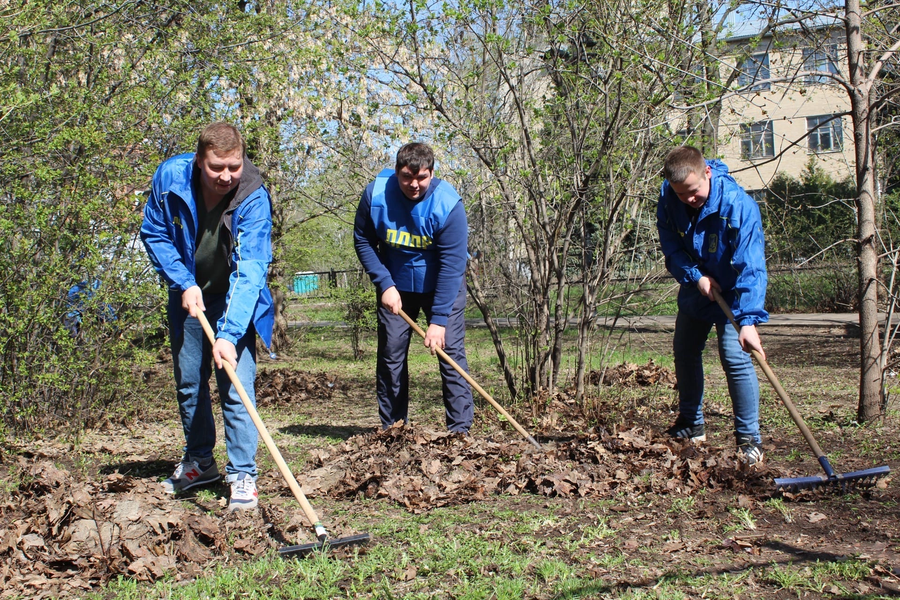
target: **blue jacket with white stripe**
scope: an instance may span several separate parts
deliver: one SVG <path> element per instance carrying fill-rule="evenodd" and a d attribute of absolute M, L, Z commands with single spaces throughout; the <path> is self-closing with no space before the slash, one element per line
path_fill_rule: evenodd
<path fill-rule="evenodd" d="M 217 337 L 236 343 L 247 331 L 251 323 L 266 345 L 270 347 L 274 322 L 274 305 L 267 283 L 268 267 L 272 259 L 271 234 L 272 223 L 270 198 L 257 169 L 244 157 L 243 175 L 233 198 L 223 214 L 223 223 L 231 236 L 230 253 L 221 260 L 228 260 L 231 267 L 225 312 L 216 325 Z M 197 229 L 197 195 L 193 186 L 195 165 L 193 152 L 170 158 L 159 167 L 154 175 L 141 229 L 141 237 L 156 271 L 165 279 L 169 288 L 169 311 L 173 336 L 179 336 L 188 313 L 181 306 L 181 296 L 184 291 L 197 284 L 194 258 Z"/>

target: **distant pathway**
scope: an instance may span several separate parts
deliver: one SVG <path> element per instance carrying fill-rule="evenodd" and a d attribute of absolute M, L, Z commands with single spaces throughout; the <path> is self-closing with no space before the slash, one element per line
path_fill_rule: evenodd
<path fill-rule="evenodd" d="M 838 326 L 858 326 L 858 313 L 822 313 L 820 314 L 771 314 L 768 323 L 762 326 L 811 326 L 815 327 Z M 665 328 L 674 328 L 675 316 L 638 316 L 620 317 L 617 321 L 612 318 L 598 319 L 598 327 L 636 328 L 656 327 Z M 290 321 L 289 328 L 310 327 L 334 327 L 343 328 L 348 326 L 343 322 L 329 321 Z M 517 323 L 517 319 L 496 318 L 495 321 L 499 327 L 514 327 Z M 466 327 L 485 327 L 484 321 L 478 319 L 466 319 Z M 577 325 L 577 319 L 570 319 L 570 325 Z"/>

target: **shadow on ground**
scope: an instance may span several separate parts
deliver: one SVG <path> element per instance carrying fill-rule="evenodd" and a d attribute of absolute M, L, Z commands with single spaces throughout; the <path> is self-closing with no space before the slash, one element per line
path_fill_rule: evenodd
<path fill-rule="evenodd" d="M 371 433 L 377 429 L 370 427 L 348 426 L 343 426 L 327 424 L 316 425 L 307 424 L 305 425 L 293 425 L 279 429 L 281 433 L 297 436 L 319 437 L 346 440 L 355 435 Z"/>
<path fill-rule="evenodd" d="M 166 476 L 170 475 L 176 465 L 175 461 L 170 460 L 152 459 L 154 460 L 134 461 L 112 463 L 104 466 L 99 469 L 99 474 L 108 475 L 116 473 L 133 477 L 144 478 L 148 478 Z"/>

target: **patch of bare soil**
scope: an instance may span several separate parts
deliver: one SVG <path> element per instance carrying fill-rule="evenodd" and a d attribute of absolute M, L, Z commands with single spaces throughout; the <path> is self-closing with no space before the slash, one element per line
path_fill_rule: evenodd
<path fill-rule="evenodd" d="M 257 387 L 259 402 L 292 410 L 301 404 L 316 426 L 348 431 L 344 443 L 323 448 L 311 443 L 309 469 L 295 475 L 312 498 L 354 503 L 364 498 L 383 500 L 356 504 L 359 510 L 377 511 L 387 503 L 418 514 L 444 506 L 480 502 L 512 507 L 538 497 L 572 518 L 541 531 L 547 537 L 568 535 L 602 517 L 614 522 L 617 535 L 610 543 L 623 553 L 643 554 L 644 563 L 662 573 L 675 561 L 705 560 L 711 573 L 749 565 L 857 556 L 878 563 L 869 590 L 889 590 L 897 581 L 890 569 L 900 565 L 900 493 L 889 477 L 848 496 L 821 490 L 782 495 L 773 488 L 774 477 L 817 474 L 817 464 L 802 448 L 803 460 L 788 459 L 789 451 L 802 446 L 798 432 L 769 425 L 766 432 L 767 460 L 762 467 L 744 467 L 728 439 L 730 414 L 710 418 L 711 443 L 695 445 L 670 440 L 662 433 L 669 424 L 674 375 L 650 362 L 645 365 L 620 365 L 590 375 L 593 385 L 606 386 L 591 403 L 576 402 L 570 390 L 534 399 L 539 413 L 526 415 L 544 449 L 536 450 L 484 407 L 472 436 L 455 435 L 421 426 L 401 426 L 374 432 L 342 420 L 343 411 L 334 409 L 350 395 L 371 400 L 371 390 L 348 389 L 333 376 L 280 369 L 261 371 Z M 120 573 L 146 582 L 168 575 L 190 580 L 216 562 L 238 561 L 281 546 L 311 541 L 309 526 L 298 509 L 284 509 L 292 497 L 276 472 L 262 473 L 259 484 L 269 492 L 257 512 L 226 514 L 227 486 L 213 486 L 211 494 L 192 493 L 175 500 L 161 492 L 158 482 L 171 464 L 158 459 L 149 436 L 122 440 L 122 465 L 103 469 L 79 468 L 61 443 L 0 454 L 7 484 L 0 503 L 0 596 L 56 597 L 94 588 Z M 852 354 L 858 341 L 826 331 L 772 332 L 764 340 L 771 362 L 802 396 L 853 374 Z M 828 435 L 826 451 L 839 454 L 841 472 L 873 466 L 852 436 Z M 822 419 L 845 412 L 853 393 L 831 394 L 813 416 Z M 722 528 L 742 507 L 759 516 L 754 524 L 724 535 Z M 327 518 L 333 536 L 349 534 L 341 517 Z M 629 391 L 628 404 L 616 403 L 616 390 Z M 877 436 L 896 436 L 897 430 L 884 425 Z M 782 499 L 787 511 L 767 501 Z M 713 368 L 708 379 L 722 385 Z M 130 454 L 143 457 L 128 464 Z M 596 578 L 607 575 L 597 566 Z"/>

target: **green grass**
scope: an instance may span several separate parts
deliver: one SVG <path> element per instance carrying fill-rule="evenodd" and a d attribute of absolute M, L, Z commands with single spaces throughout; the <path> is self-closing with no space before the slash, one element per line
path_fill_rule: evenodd
<path fill-rule="evenodd" d="M 726 533 L 747 530 L 756 530 L 756 519 L 750 510 L 746 508 L 729 507 L 729 511 L 733 518 L 733 522 L 725 524 L 724 529 Z"/>
<path fill-rule="evenodd" d="M 862 581 L 872 573 L 872 568 L 869 563 L 856 559 L 852 559 L 844 561 L 816 561 L 815 563 L 799 565 L 773 565 L 764 571 L 761 578 L 765 582 L 770 583 L 780 589 L 787 589 L 793 592 L 802 591 L 821 593 L 827 588 L 834 588 L 840 593 L 848 595 L 849 591 L 843 583 L 854 581 Z"/>
<path fill-rule="evenodd" d="M 285 560 L 272 553 L 238 565 L 218 563 L 197 580 L 186 582 L 165 578 L 153 584 L 141 584 L 127 578 L 118 578 L 90 598 L 197 600 L 212 598 L 297 598 L 318 599 L 341 598 L 465 598 L 470 599 L 575 598 L 692 598 L 701 593 L 707 598 L 730 598 L 745 591 L 747 578 L 756 574 L 755 591 L 786 589 L 820 593 L 829 588 L 847 593 L 849 583 L 863 580 L 872 573 L 872 564 L 858 559 L 798 564 L 772 564 L 766 567 L 748 567 L 735 571 L 704 566 L 702 561 L 666 567 L 665 560 L 653 567 L 647 548 L 624 551 L 615 532 L 616 517 L 591 517 L 592 524 L 572 527 L 572 517 L 592 515 L 608 509 L 608 502 L 584 502 L 576 514 L 560 515 L 541 498 L 504 499 L 497 505 L 486 503 L 436 509 L 416 516 L 377 501 L 335 511 L 350 520 L 349 527 L 371 533 L 374 541 L 364 549 L 356 548 L 343 556 L 321 554 L 298 560 Z M 748 521 L 740 509 L 731 512 L 744 529 Z M 773 500 L 766 506 L 780 510 Z"/>
<path fill-rule="evenodd" d="M 788 506 L 781 497 L 776 498 L 771 498 L 764 503 L 765 505 L 774 509 L 781 515 L 785 523 L 792 523 L 794 519 L 793 509 Z"/>
<path fill-rule="evenodd" d="M 547 590 L 574 589 L 580 567 L 568 564 L 562 556 L 544 555 L 545 547 L 540 540 L 524 534 L 512 541 L 504 531 L 479 531 L 480 525 L 496 516 L 476 505 L 436 510 L 424 515 L 397 514 L 394 518 L 358 525 L 369 530 L 375 539 L 363 554 L 358 551 L 345 559 L 320 554 L 303 560 L 284 560 L 271 554 L 236 568 L 220 565 L 210 571 L 203 579 L 185 584 L 164 579 L 151 586 L 142 586 L 124 578 L 109 584 L 105 593 L 93 597 L 140 598 L 176 598 L 188 600 L 207 598 L 333 598 L 380 597 L 425 598 L 445 597 L 462 598 L 520 598 Z M 526 531 L 548 527 L 547 522 L 539 522 L 536 511 L 500 511 L 505 520 L 519 521 Z"/>

